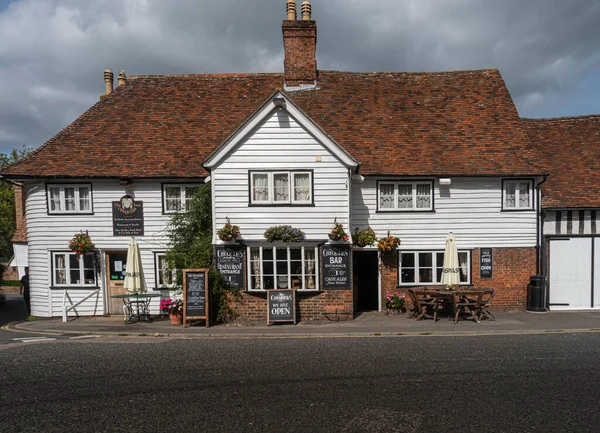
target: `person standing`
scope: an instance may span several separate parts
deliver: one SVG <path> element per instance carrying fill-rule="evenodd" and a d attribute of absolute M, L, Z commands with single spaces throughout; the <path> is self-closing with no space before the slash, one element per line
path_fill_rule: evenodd
<path fill-rule="evenodd" d="M 29 267 L 25 267 L 24 272 L 25 270 L 25 274 L 20 280 L 20 293 L 24 298 L 27 309 L 28 314 L 30 315 L 31 314 L 30 305 L 30 295 L 29 272 Z"/>

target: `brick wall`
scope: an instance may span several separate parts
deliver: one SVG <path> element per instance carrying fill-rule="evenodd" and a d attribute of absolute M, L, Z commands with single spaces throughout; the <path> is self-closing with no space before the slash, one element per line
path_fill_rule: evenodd
<path fill-rule="evenodd" d="M 313 84 L 317 78 L 316 49 L 317 34 L 316 23 L 313 21 L 289 21 L 285 20 L 282 26 L 284 46 L 284 60 L 285 84 L 289 86 L 296 86 L 300 84 Z"/>
<path fill-rule="evenodd" d="M 472 286 L 496 289 L 496 295 L 493 302 L 493 307 L 499 310 L 512 311 L 525 309 L 527 300 L 527 286 L 529 282 L 529 277 L 536 274 L 536 248 L 493 248 L 493 278 L 479 279 L 479 258 L 480 250 L 476 249 L 472 251 L 471 261 L 472 265 Z M 385 291 L 395 291 L 398 279 L 397 274 L 397 254 L 390 254 L 382 256 L 382 280 L 382 305 L 385 305 Z"/>
<path fill-rule="evenodd" d="M 330 317 L 336 312 L 345 314 L 339 319 L 342 320 L 346 317 L 353 318 L 353 301 L 352 290 L 330 290 L 320 292 L 306 293 L 296 292 L 296 313 L 297 321 L 308 321 L 327 320 L 323 313 L 329 313 Z M 237 319 L 238 323 L 257 324 L 264 325 L 267 321 L 267 302 L 266 293 L 242 293 L 243 299 L 237 306 L 240 315 Z"/>

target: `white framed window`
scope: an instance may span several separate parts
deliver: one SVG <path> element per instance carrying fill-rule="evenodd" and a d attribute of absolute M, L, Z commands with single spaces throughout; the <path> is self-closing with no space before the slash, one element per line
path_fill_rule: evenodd
<path fill-rule="evenodd" d="M 503 180 L 503 210 L 529 210 L 533 209 L 533 196 L 532 192 L 533 180 Z"/>
<path fill-rule="evenodd" d="M 163 205 L 164 213 L 175 213 L 184 210 L 189 210 L 189 201 L 196 192 L 199 185 L 197 184 L 163 184 Z"/>
<path fill-rule="evenodd" d="M 167 258 L 166 252 L 155 252 L 155 269 L 156 287 L 159 289 L 171 289 L 176 287 L 177 278 L 176 276 L 177 270 L 174 268 L 169 268 L 169 264 Z"/>
<path fill-rule="evenodd" d="M 90 214 L 93 212 L 92 207 L 92 192 L 91 184 L 47 184 L 47 192 L 48 210 L 49 214 L 66 214 L 70 213 L 75 214 Z"/>
<path fill-rule="evenodd" d="M 399 285 L 430 285 L 441 284 L 443 265 L 444 251 L 401 251 L 399 254 L 399 266 L 398 264 Z M 471 281 L 471 255 L 470 251 L 462 251 L 458 250 L 460 285 L 468 285 Z"/>
<path fill-rule="evenodd" d="M 77 258 L 74 252 L 52 252 L 52 274 L 54 286 L 85 286 L 96 287 L 96 274 L 94 266 L 93 254 L 86 254 Z"/>
<path fill-rule="evenodd" d="M 259 172 L 250 172 L 250 204 L 312 204 L 312 171 L 277 171 L 269 172 L 261 171 Z"/>
<path fill-rule="evenodd" d="M 433 181 L 380 181 L 378 184 L 378 211 L 428 211 L 433 210 Z"/>
<path fill-rule="evenodd" d="M 318 246 L 310 246 L 292 247 L 288 246 L 250 246 L 248 250 L 248 291 L 292 288 L 299 290 L 319 290 L 318 258 Z"/>

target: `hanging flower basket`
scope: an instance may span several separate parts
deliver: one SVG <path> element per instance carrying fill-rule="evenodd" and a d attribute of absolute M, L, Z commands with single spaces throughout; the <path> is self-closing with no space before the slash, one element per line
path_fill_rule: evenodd
<path fill-rule="evenodd" d="M 79 233 L 74 235 L 73 239 L 69 243 L 69 248 L 76 254 L 77 260 L 82 255 L 84 255 L 95 250 L 95 247 L 91 240 L 89 235 L 86 233 Z"/>
<path fill-rule="evenodd" d="M 340 223 L 336 223 L 335 222 L 334 227 L 328 235 L 329 239 L 333 241 L 348 241 L 349 237 L 346 232 L 343 226 L 344 225 Z"/>
<path fill-rule="evenodd" d="M 359 247 L 372 246 L 377 242 L 377 238 L 375 233 L 372 228 L 368 227 L 369 228 L 360 230 L 357 227 L 353 240 L 355 245 Z"/>
<path fill-rule="evenodd" d="M 273 226 L 266 230 L 264 234 L 265 239 L 269 242 L 280 241 L 288 243 L 291 242 L 300 242 L 304 241 L 306 237 L 304 232 L 299 229 L 293 227 L 289 225 L 282 225 L 278 226 Z"/>
<path fill-rule="evenodd" d="M 240 229 L 238 225 L 233 225 L 228 222 L 222 228 L 217 231 L 217 234 L 220 240 L 225 241 L 232 241 L 236 239 L 236 238 L 240 236 Z"/>
<path fill-rule="evenodd" d="M 386 253 L 394 251 L 400 246 L 400 239 L 394 236 L 386 236 L 388 237 L 381 238 L 378 242 L 378 248 L 382 253 Z"/>

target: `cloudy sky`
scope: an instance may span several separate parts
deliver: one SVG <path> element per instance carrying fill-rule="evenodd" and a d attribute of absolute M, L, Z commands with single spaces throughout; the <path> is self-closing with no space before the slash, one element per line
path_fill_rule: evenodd
<path fill-rule="evenodd" d="M 0 0 L 0 153 L 8 153 L 12 148 L 38 147 L 71 122 L 96 101 L 104 89 L 103 72 L 107 67 L 117 74 L 120 69 L 133 74 L 244 72 L 274 72 L 283 70 L 281 22 L 285 17 L 285 0 Z M 318 26 L 317 60 L 319 69 L 358 71 L 431 71 L 497 67 L 501 71 L 521 115 L 525 117 L 549 117 L 600 113 L 600 0 L 312 0 L 313 16 Z"/>

